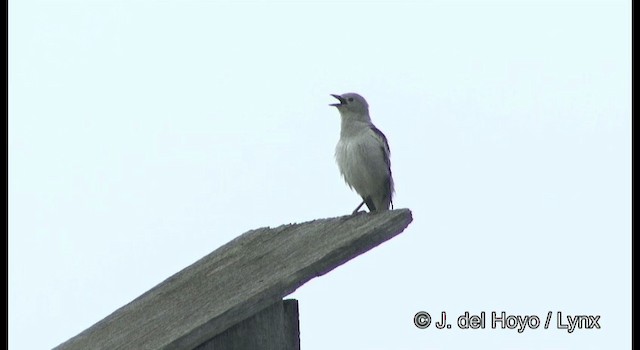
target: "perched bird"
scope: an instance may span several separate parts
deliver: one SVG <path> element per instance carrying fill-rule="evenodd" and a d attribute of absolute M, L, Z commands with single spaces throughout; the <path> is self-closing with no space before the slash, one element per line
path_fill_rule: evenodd
<path fill-rule="evenodd" d="M 374 126 L 369 115 L 368 104 L 363 97 L 355 93 L 346 93 L 341 95 L 330 94 L 340 102 L 329 105 L 337 108 L 341 117 L 341 130 L 339 142 L 336 147 L 335 156 L 341 173 L 347 184 L 361 196 L 364 201 L 353 211 L 354 215 L 365 203 L 370 212 L 388 210 L 392 203 L 392 198 L 394 191 L 394 185 L 390 165 L 390 151 L 387 140 L 384 134 Z"/>

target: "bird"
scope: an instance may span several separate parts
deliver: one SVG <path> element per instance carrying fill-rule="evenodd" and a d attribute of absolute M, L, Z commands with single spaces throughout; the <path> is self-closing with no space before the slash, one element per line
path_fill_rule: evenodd
<path fill-rule="evenodd" d="M 340 137 L 335 150 L 335 158 L 341 174 L 348 186 L 360 195 L 362 201 L 351 215 L 356 214 L 365 203 L 370 212 L 388 210 L 393 208 L 394 182 L 392 176 L 390 160 L 390 150 L 386 136 L 372 123 L 369 113 L 369 107 L 367 101 L 357 93 L 345 93 L 340 95 L 336 94 L 329 94 L 339 101 L 329 105 L 337 108 L 341 118 L 341 126 Z"/>

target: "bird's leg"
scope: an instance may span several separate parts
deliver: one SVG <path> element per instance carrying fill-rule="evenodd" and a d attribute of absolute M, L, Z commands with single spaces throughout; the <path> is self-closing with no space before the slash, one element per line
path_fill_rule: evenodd
<path fill-rule="evenodd" d="M 364 199 L 352 213 L 352 215 L 355 215 L 358 211 L 365 203 Z"/>

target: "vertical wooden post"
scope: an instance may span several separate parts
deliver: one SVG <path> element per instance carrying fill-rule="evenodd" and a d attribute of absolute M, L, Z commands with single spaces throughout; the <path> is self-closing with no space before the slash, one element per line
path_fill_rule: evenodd
<path fill-rule="evenodd" d="M 284 323 L 285 339 L 287 342 L 286 350 L 300 350 L 300 341 L 299 337 L 300 333 L 299 324 L 299 314 L 298 301 L 295 299 L 288 299 L 283 301 Z"/>
<path fill-rule="evenodd" d="M 257 349 L 272 350 L 300 350 L 299 336 L 298 303 L 294 298 L 287 300 L 281 300 L 264 309 L 253 316 L 240 322 L 208 341 L 195 348 L 195 350 L 253 350 Z"/>

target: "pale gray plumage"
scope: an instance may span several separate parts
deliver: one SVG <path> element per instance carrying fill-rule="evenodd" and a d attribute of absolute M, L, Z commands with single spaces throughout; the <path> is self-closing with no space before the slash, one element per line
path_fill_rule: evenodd
<path fill-rule="evenodd" d="M 392 199 L 394 187 L 390 165 L 390 151 L 387 140 L 384 134 L 374 126 L 369 115 L 368 104 L 363 97 L 355 93 L 347 93 L 340 95 L 332 95 L 340 102 L 330 105 L 337 107 L 341 117 L 341 129 L 340 138 L 336 148 L 335 155 L 340 171 L 348 185 L 355 190 L 363 198 L 363 202 L 357 207 L 354 213 L 365 203 L 370 211 L 387 210 L 392 206 Z"/>

